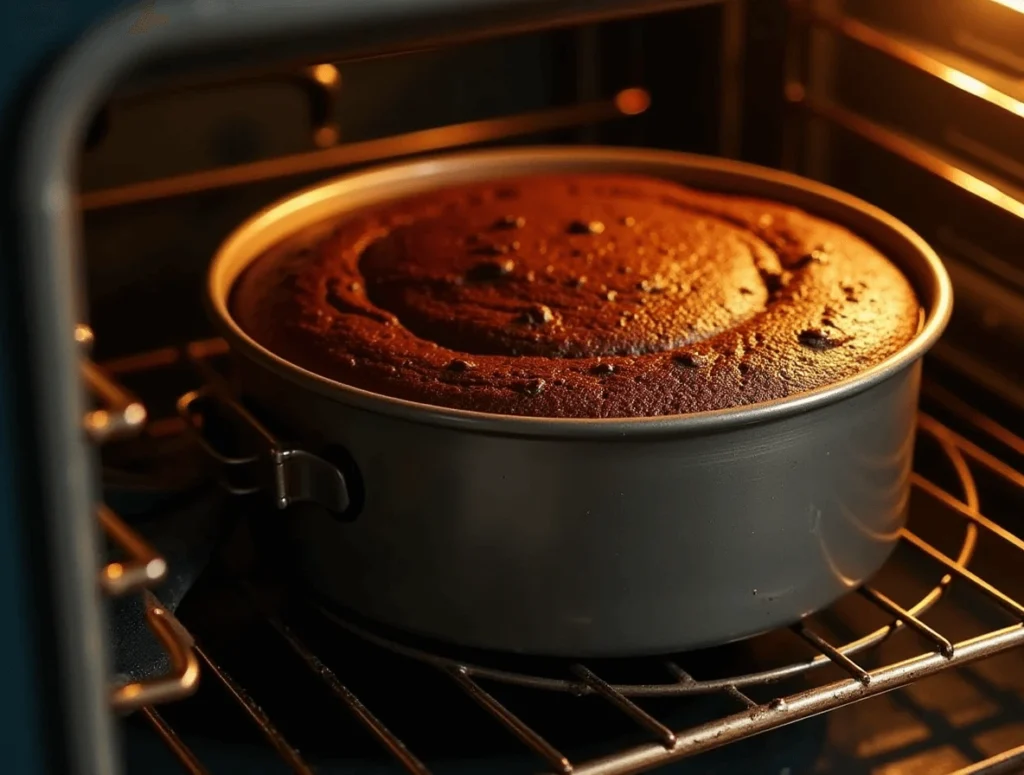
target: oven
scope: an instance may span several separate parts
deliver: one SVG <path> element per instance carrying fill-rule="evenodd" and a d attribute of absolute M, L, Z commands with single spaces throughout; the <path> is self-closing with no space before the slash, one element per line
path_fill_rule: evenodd
<path fill-rule="evenodd" d="M 0 705 L 6 771 L 18 773 L 580 773 L 1010 773 L 1024 765 L 1024 574 L 1020 574 L 1024 388 L 1024 5 L 1018 0 L 562 0 L 194 0 L 141 2 L 32 0 L 4 10 L 2 302 L 0 361 L 0 654 L 8 670 Z M 387 630 L 297 594 L 274 561 L 274 527 L 284 518 L 226 421 L 198 433 L 181 397 L 231 382 L 224 342 L 213 335 L 200 298 L 204 272 L 220 241 L 250 214 L 294 190 L 349 170 L 459 147 L 575 143 L 663 148 L 746 160 L 823 180 L 889 211 L 918 231 L 941 254 L 956 288 L 954 319 L 925 364 L 909 527 L 882 573 L 832 606 L 794 626 L 722 647 L 656 658 L 585 660 L 522 658 L 441 646 Z M 286 449 L 276 429 L 261 427 L 262 452 Z"/>

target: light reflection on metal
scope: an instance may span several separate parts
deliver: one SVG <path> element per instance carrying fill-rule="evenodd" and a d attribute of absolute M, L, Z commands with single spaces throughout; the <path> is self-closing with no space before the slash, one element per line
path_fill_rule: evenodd
<path fill-rule="evenodd" d="M 1024 456 L 1024 441 L 1014 433 L 959 397 L 951 391 L 931 381 L 926 381 L 922 386 L 922 391 L 930 400 L 934 401 L 963 418 L 973 426 L 978 428 L 1004 446 L 1014 451 L 1017 455 Z"/>
<path fill-rule="evenodd" d="M 405 770 L 412 775 L 430 775 L 430 771 L 407 747 L 404 743 L 377 718 L 348 687 L 339 680 L 336 673 L 321 660 L 289 627 L 279 620 L 273 618 L 268 620 L 270 625 L 307 666 L 348 709 L 363 725 L 402 765 Z"/>
<path fill-rule="evenodd" d="M 650 106 L 650 96 L 644 89 L 632 88 L 621 91 L 612 99 L 550 108 L 499 118 L 469 122 L 336 146 L 323 150 L 301 153 L 86 193 L 79 200 L 82 209 L 93 210 L 126 205 L 350 166 L 377 160 L 387 159 L 566 128 L 642 113 Z"/>
<path fill-rule="evenodd" d="M 300 753 L 277 728 L 263 708 L 253 700 L 241 685 L 200 647 L 196 646 L 193 650 L 202 661 L 208 671 L 234 699 L 258 728 L 264 738 L 275 750 L 279 756 L 295 775 L 315 775 L 313 770 Z"/>
<path fill-rule="evenodd" d="M 87 412 L 84 418 L 84 429 L 95 442 L 102 442 L 115 438 L 133 434 L 139 431 L 145 423 L 147 415 L 144 405 L 127 391 L 111 379 L 98 367 L 90 361 L 84 360 L 81 366 L 83 378 L 92 393 L 102 403 L 102 408 Z M 87 342 L 79 338 L 76 331 L 76 339 L 85 346 Z"/>
<path fill-rule="evenodd" d="M 638 115 L 644 113 L 649 107 L 651 102 L 649 93 L 645 90 L 641 88 L 628 88 L 618 93 L 615 98 L 614 103 L 619 112 L 623 115 L 628 116 Z"/>
<path fill-rule="evenodd" d="M 165 744 L 170 749 L 189 775 L 211 775 L 205 767 L 171 727 L 167 723 L 154 708 L 145 707 L 140 712 L 142 716 L 151 726 Z"/>
<path fill-rule="evenodd" d="M 1002 752 L 982 761 L 951 773 L 948 775 L 1012 775 L 1024 772 L 1024 744 L 1015 748 Z"/>
<path fill-rule="evenodd" d="M 916 143 L 851 111 L 829 102 L 805 97 L 796 102 L 814 114 L 828 120 L 901 158 L 938 176 L 1018 218 L 1024 219 L 1024 203 L 989 183 L 945 161 Z"/>
<path fill-rule="evenodd" d="M 940 76 L 944 80 L 962 90 L 979 97 L 992 104 L 1011 112 L 1020 117 L 1024 117 L 1024 103 L 965 73 L 949 66 L 944 66 L 943 71 Z"/>
<path fill-rule="evenodd" d="M 955 644 L 953 657 L 948 658 L 937 652 L 925 654 L 871 671 L 869 685 L 852 678 L 774 700 L 753 710 L 745 709 L 738 713 L 691 728 L 677 735 L 676 745 L 670 750 L 654 742 L 577 765 L 573 771 L 578 775 L 623 775 L 668 764 L 714 747 L 718 747 L 849 703 L 899 687 L 944 670 L 950 666 L 966 664 L 1024 643 L 1024 625 L 1015 624 L 1000 630 Z"/>
<path fill-rule="evenodd" d="M 471 678 L 463 668 L 450 671 L 452 677 L 462 690 L 486 711 L 500 722 L 522 742 L 548 763 L 555 771 L 569 775 L 574 771 L 570 761 L 560 752 Z"/>
<path fill-rule="evenodd" d="M 848 38 L 922 72 L 930 74 L 963 91 L 971 94 L 993 105 L 1020 117 L 1024 117 L 1024 103 L 1010 95 L 1005 93 L 962 71 L 946 64 L 914 47 L 860 21 L 847 17 L 835 17 L 809 13 L 801 9 L 802 13 L 812 24 L 833 30 Z"/>
<path fill-rule="evenodd" d="M 992 2 L 1019 13 L 1024 14 L 1024 0 L 992 0 Z"/>
<path fill-rule="evenodd" d="M 931 425 L 930 432 L 936 433 L 937 437 L 946 440 L 967 456 L 1004 479 L 1015 488 L 1024 488 L 1024 474 L 980 447 L 973 442 L 949 428 L 940 424 L 932 418 L 926 418 Z M 1007 446 L 1019 447 L 1022 442 L 1018 439 Z M 941 428 L 941 436 L 937 435 Z M 923 414 L 921 420 L 926 419 Z"/>
<path fill-rule="evenodd" d="M 464 661 L 454 662 L 446 657 L 396 642 L 339 616 L 334 612 L 318 606 L 319 611 L 338 626 L 361 639 L 405 657 L 418 660 L 442 669 L 465 669 L 471 677 L 548 691 L 566 691 L 578 694 L 594 693 L 592 687 L 583 682 L 502 669 Z M 748 674 L 672 684 L 649 683 L 643 684 L 615 684 L 611 688 L 628 697 L 661 697 L 688 694 L 708 694 L 738 688 L 771 683 L 816 669 L 831 662 L 825 654 L 818 654 L 812 658 Z M 956 474 L 960 501 L 975 512 L 980 511 L 980 495 L 971 471 L 960 449 L 945 435 L 936 435 L 935 429 L 945 427 L 933 420 L 926 420 L 918 427 L 938 443 Z M 850 657 L 879 644 L 904 626 L 908 617 L 901 616 L 899 621 L 894 621 L 837 648 L 841 654 Z M 953 573 L 945 573 L 931 590 L 905 611 L 909 617 L 919 617 L 941 598 L 953 578 Z M 979 525 L 967 520 L 955 565 L 966 567 L 973 556 L 979 533 Z"/>
<path fill-rule="evenodd" d="M 313 135 L 314 144 L 318 147 L 323 148 L 327 148 L 336 145 L 340 138 L 340 129 L 335 125 L 331 124 L 320 127 L 316 129 Z"/>
<path fill-rule="evenodd" d="M 166 576 L 167 566 L 165 561 L 151 546 L 132 530 L 106 505 L 101 504 L 98 509 L 99 523 L 111 541 L 131 558 L 125 562 L 112 562 L 105 566 L 100 572 L 100 585 L 106 593 L 113 596 L 119 596 L 160 582 Z"/>
<path fill-rule="evenodd" d="M 199 666 L 197 658 L 192 648 L 193 644 L 191 636 L 149 591 L 143 593 L 147 624 L 153 634 L 167 653 L 171 668 L 168 675 L 149 680 L 132 682 L 115 687 L 111 694 L 111 704 L 117 712 L 130 712 L 146 706 L 179 700 L 192 694 L 198 686 L 199 676 Z"/>
<path fill-rule="evenodd" d="M 325 87 L 333 88 L 339 86 L 341 81 L 341 76 L 336 66 L 332 64 L 319 64 L 310 68 L 310 73 L 313 79 Z"/>
<path fill-rule="evenodd" d="M 75 328 L 74 335 L 76 343 L 81 347 L 83 352 L 87 354 L 91 352 L 95 340 L 94 333 L 89 325 L 83 324 L 78 324 Z"/>

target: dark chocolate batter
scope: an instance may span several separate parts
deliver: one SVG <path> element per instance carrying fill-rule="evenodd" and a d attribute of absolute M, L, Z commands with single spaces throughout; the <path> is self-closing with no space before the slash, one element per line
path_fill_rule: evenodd
<path fill-rule="evenodd" d="M 231 309 L 242 328 L 269 350 L 306 369 L 359 388 L 424 403 L 493 413 L 558 417 L 641 417 L 720 409 L 788 396 L 848 378 L 895 353 L 916 334 L 922 312 L 909 282 L 885 257 L 846 229 L 782 204 L 701 192 L 647 177 L 577 175 L 509 179 L 442 190 L 346 217 L 332 230 L 322 227 L 300 235 L 257 259 L 236 284 Z"/>

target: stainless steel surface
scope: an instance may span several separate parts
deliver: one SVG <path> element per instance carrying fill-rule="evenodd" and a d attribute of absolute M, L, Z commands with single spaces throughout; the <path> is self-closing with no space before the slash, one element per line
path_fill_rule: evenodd
<path fill-rule="evenodd" d="M 456 660 L 397 641 L 324 610 L 325 615 L 346 631 L 381 648 L 444 670 L 463 670 L 473 677 L 547 691 L 569 692 L 578 695 L 588 694 L 590 687 L 579 681 L 547 675 L 517 672 L 461 659 Z M 675 683 L 615 684 L 614 690 L 629 697 L 659 697 L 725 692 L 745 705 L 751 702 L 738 689 L 776 682 L 821 669 L 833 661 L 828 654 L 820 652 L 809 658 L 754 672 L 720 678 L 696 680 L 670 662 L 667 669 L 680 680 Z M 842 656 L 851 657 L 875 647 L 906 626 L 920 633 L 937 645 L 941 654 L 952 656 L 953 645 L 920 619 L 942 598 L 953 578 L 953 574 L 944 574 L 938 583 L 907 608 L 900 607 L 874 586 L 864 585 L 856 590 L 896 619 L 886 625 L 835 648 Z M 977 522 L 979 503 L 978 491 L 959 444 L 968 442 L 926 415 L 919 415 L 918 430 L 938 442 L 956 470 L 964 500 L 960 500 L 943 490 L 942 504 L 1007 540 L 1006 533 L 988 519 Z M 967 524 L 956 557 L 956 566 L 964 567 L 971 561 L 977 544 L 978 532 L 974 524 Z M 936 485 L 915 473 L 911 479 L 918 488 L 926 484 L 930 493 Z M 1018 538 L 1010 542 L 1016 547 Z"/>
<path fill-rule="evenodd" d="M 361 512 L 346 526 L 307 509 L 287 516 L 291 556 L 310 584 L 328 597 L 378 621 L 464 645 L 527 653 L 586 656 L 661 652 L 712 645 L 787 624 L 832 601 L 876 571 L 897 542 L 908 494 L 920 357 L 941 331 L 951 309 L 949 282 L 935 255 L 906 227 L 859 201 L 806 180 L 734 162 L 654 151 L 543 148 L 462 154 L 397 165 L 344 178 L 307 190 L 253 217 L 225 242 L 209 269 L 209 303 L 218 326 L 238 357 L 243 389 L 270 417 L 315 449 L 337 445 L 354 459 L 364 494 Z M 252 260 L 289 233 L 374 203 L 456 182 L 540 171 L 575 170 L 646 173 L 703 187 L 788 201 L 849 226 L 884 249 L 914 281 L 928 314 L 921 332 L 904 350 L 854 379 L 771 403 L 676 417 L 585 420 L 499 416 L 415 404 L 356 390 L 295 367 L 255 343 L 233 322 L 226 303 L 233 282 Z"/>
<path fill-rule="evenodd" d="M 296 503 L 314 503 L 337 515 L 345 514 L 351 504 L 347 483 L 341 472 L 329 462 L 304 450 L 283 448 L 271 433 L 247 410 L 236 401 L 224 395 L 217 403 L 231 413 L 239 429 L 255 439 L 260 453 L 243 457 L 233 457 L 220 452 L 207 440 L 201 429 L 202 417 L 196 406 L 205 401 L 218 400 L 212 387 L 191 392 L 181 397 L 177 403 L 178 412 L 186 427 L 195 431 L 195 437 L 210 456 L 223 466 L 264 469 L 262 478 L 256 473 L 256 480 L 268 483 L 278 508 L 284 509 Z M 227 483 L 227 488 L 233 495 L 249 494 L 262 488 L 258 485 L 243 488 Z"/>

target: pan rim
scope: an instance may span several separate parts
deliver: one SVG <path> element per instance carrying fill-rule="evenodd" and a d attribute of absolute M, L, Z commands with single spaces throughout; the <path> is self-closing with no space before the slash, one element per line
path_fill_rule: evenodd
<path fill-rule="evenodd" d="M 206 302 L 212 319 L 231 349 L 299 386 L 356 408 L 413 422 L 509 436 L 609 439 L 717 432 L 736 427 L 769 422 L 809 412 L 848 399 L 908 369 L 930 349 L 944 331 L 952 310 L 952 286 L 947 272 L 933 249 L 906 224 L 871 204 L 832 187 L 789 173 L 744 162 L 670 151 L 596 146 L 532 146 L 523 148 L 464 151 L 401 161 L 336 177 L 298 191 L 262 209 L 238 226 L 218 248 L 207 273 Z M 711 190 L 784 202 L 840 223 L 879 248 L 910 280 L 927 315 L 919 333 L 891 357 L 847 379 L 771 401 L 694 413 L 647 417 L 569 418 L 508 415 L 451 408 L 396 398 L 337 382 L 288 361 L 255 341 L 237 324 L 229 310 L 230 293 L 242 271 L 265 250 L 296 231 L 346 212 L 451 184 L 547 171 L 637 172 Z"/>

